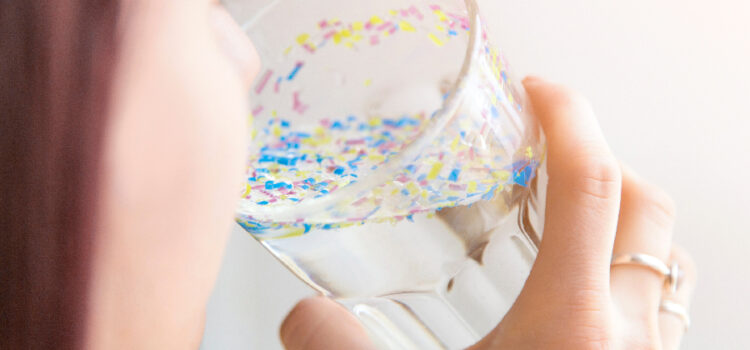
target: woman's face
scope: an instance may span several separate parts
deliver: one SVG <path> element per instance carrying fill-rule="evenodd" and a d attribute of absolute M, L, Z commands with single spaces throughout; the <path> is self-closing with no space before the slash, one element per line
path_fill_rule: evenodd
<path fill-rule="evenodd" d="M 120 59 L 114 79 L 110 114 L 103 152 L 104 161 L 98 231 L 94 249 L 87 341 L 92 348 L 149 348 L 196 347 L 202 334 L 205 306 L 217 274 L 243 180 L 248 109 L 245 91 L 258 68 L 258 59 L 251 44 L 220 6 L 209 0 L 170 1 L 124 0 L 122 5 Z"/>

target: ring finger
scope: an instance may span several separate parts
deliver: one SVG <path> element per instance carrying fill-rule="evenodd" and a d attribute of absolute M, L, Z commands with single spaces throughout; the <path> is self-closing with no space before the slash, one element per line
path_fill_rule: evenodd
<path fill-rule="evenodd" d="M 686 313 L 688 309 L 690 298 L 695 286 L 696 276 L 694 263 L 688 253 L 679 247 L 673 247 L 669 262 L 677 263 L 680 267 L 684 274 L 679 287 L 674 295 L 665 295 L 664 299 L 674 303 L 683 308 Z M 688 325 L 688 321 L 677 314 L 665 311 L 659 312 L 659 327 L 661 335 L 662 349 L 669 350 L 678 349 L 683 335 Z"/>
<path fill-rule="evenodd" d="M 667 263 L 670 255 L 674 214 L 674 206 L 671 199 L 660 189 L 644 181 L 626 166 L 622 166 L 622 195 L 618 225 L 613 252 L 613 256 L 625 254 L 646 254 Z M 613 300 L 621 314 L 632 322 L 626 323 L 638 327 L 645 327 L 639 330 L 633 329 L 629 331 L 656 337 L 658 326 L 657 312 L 664 286 L 665 276 L 658 272 L 641 265 L 633 264 L 612 266 L 610 278 L 611 291 Z"/>

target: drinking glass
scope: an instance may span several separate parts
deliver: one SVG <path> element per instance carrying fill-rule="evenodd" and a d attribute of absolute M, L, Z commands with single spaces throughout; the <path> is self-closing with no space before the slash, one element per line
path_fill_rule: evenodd
<path fill-rule="evenodd" d="M 236 220 L 294 274 L 321 293 L 341 303 L 361 321 L 378 347 L 390 349 L 452 349 L 468 346 L 490 331 L 503 317 L 521 289 L 536 255 L 542 225 L 545 183 L 543 134 L 523 102 L 523 91 L 512 81 L 504 55 L 490 42 L 474 0 L 390 0 L 368 1 L 319 0 L 276 0 L 249 12 L 250 0 L 224 0 L 226 6 L 254 42 L 263 66 L 249 95 L 252 106 L 247 178 Z"/>

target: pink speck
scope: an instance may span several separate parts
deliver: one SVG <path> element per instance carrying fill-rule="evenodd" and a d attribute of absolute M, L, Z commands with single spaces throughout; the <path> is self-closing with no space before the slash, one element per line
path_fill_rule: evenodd
<path fill-rule="evenodd" d="M 252 110 L 252 114 L 255 116 L 259 115 L 263 110 L 264 109 L 262 105 L 258 105 Z"/>
<path fill-rule="evenodd" d="M 260 94 L 266 85 L 271 76 L 273 72 L 272 70 L 268 69 L 264 74 L 255 89 L 256 94 Z"/>
<path fill-rule="evenodd" d="M 336 31 L 337 30 L 332 30 L 328 31 L 328 32 L 324 34 L 324 38 L 327 39 L 329 39 L 335 35 Z"/>
<path fill-rule="evenodd" d="M 366 143 L 364 139 L 357 139 L 355 140 L 348 140 L 344 143 L 347 145 L 358 145 Z"/>
<path fill-rule="evenodd" d="M 383 30 L 393 25 L 394 24 L 390 21 L 388 21 L 375 28 L 378 30 Z"/>
<path fill-rule="evenodd" d="M 423 20 L 424 17 L 422 13 L 413 5 L 409 8 L 409 12 L 419 19 L 419 20 Z"/>
<path fill-rule="evenodd" d="M 370 44 L 373 45 L 377 45 L 379 43 L 379 39 L 377 35 L 374 35 L 370 37 Z"/>
<path fill-rule="evenodd" d="M 293 94 L 293 110 L 297 111 L 298 113 L 303 114 L 309 106 L 302 103 L 299 98 L 299 91 L 295 91 Z"/>

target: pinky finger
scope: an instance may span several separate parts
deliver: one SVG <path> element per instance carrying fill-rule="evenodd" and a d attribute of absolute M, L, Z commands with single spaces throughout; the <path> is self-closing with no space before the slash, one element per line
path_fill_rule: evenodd
<path fill-rule="evenodd" d="M 673 246 L 670 258 L 670 262 L 676 262 L 684 273 L 684 279 L 676 293 L 670 296 L 665 295 L 663 300 L 668 300 L 685 307 L 686 311 L 689 310 L 689 305 L 692 294 L 695 287 L 696 277 L 696 271 L 694 262 L 688 253 L 680 247 Z M 659 324 L 662 343 L 662 348 L 666 350 L 675 350 L 680 347 L 680 343 L 687 328 L 684 320 L 676 314 L 664 311 L 660 311 L 659 316 Z"/>

